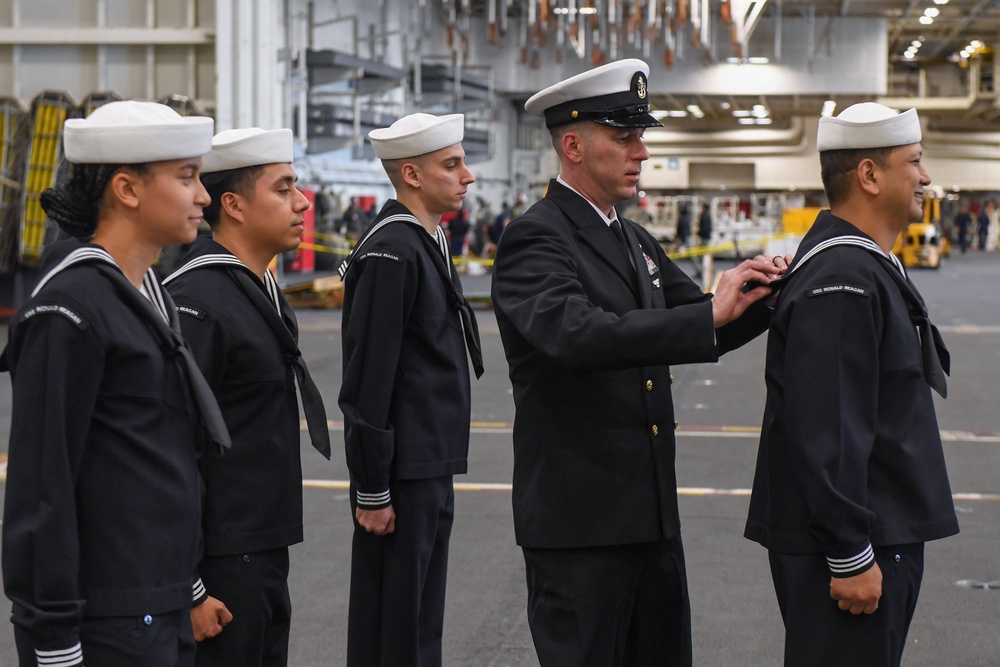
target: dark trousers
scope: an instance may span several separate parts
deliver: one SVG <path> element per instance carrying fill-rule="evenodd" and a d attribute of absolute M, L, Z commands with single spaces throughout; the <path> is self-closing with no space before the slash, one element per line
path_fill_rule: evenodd
<path fill-rule="evenodd" d="M 97 618 L 84 617 L 80 629 L 80 640 L 85 664 L 96 667 L 189 667 L 194 665 L 195 643 L 192 632 L 189 607 L 176 611 L 146 616 Z M 14 632 L 20 667 L 37 667 L 34 641 L 28 633 L 16 626 Z"/>
<path fill-rule="evenodd" d="M 686 667 L 692 665 L 691 622 L 685 564 L 681 539 L 645 544 L 573 549 L 523 549 L 528 589 L 528 622 L 541 667 Z"/>
<path fill-rule="evenodd" d="M 454 503 L 453 479 L 449 477 L 421 480 L 393 480 L 390 484 L 393 508 L 396 515 L 395 532 L 384 537 L 365 532 L 356 522 L 352 550 L 347 659 L 347 667 L 439 667 L 442 663 L 442 642 L 448 550 L 453 521 Z M 355 495 L 353 487 L 351 493 L 353 512 Z"/>
<path fill-rule="evenodd" d="M 288 660 L 288 649 L 291 615 L 291 605 L 287 581 L 289 570 L 289 556 L 288 547 L 268 551 L 217 557 L 205 557 L 199 566 L 199 573 L 209 595 L 222 601 L 233 615 L 232 621 L 216 636 L 198 643 L 196 664 L 200 667 L 228 666 L 233 667 L 286 667 Z"/>
<path fill-rule="evenodd" d="M 772 576 L 781 614 L 786 628 L 785 647 L 785 667 L 814 667 L 852 665 L 864 665 L 868 667 L 899 667 L 906 642 L 906 636 L 915 608 L 922 578 L 924 546 L 916 544 L 879 547 L 874 548 L 876 561 L 882 573 L 882 596 L 877 610 L 871 615 L 854 615 L 839 609 L 837 602 L 830 597 L 830 574 L 825 557 L 818 554 L 797 555 L 769 553 Z"/>

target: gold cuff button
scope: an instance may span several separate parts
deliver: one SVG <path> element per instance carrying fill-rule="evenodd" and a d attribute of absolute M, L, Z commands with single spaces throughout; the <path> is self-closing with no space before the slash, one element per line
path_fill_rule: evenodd
<path fill-rule="evenodd" d="M 673 422 L 674 431 L 675 429 L 676 431 L 679 427 L 679 421 L 675 419 Z"/>
<path fill-rule="evenodd" d="M 645 387 L 648 392 L 653 390 L 653 384 L 652 380 L 647 380 Z"/>

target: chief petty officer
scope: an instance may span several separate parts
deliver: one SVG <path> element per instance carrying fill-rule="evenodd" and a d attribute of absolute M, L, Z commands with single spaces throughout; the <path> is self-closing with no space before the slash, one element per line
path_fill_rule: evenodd
<path fill-rule="evenodd" d="M 210 430 L 213 448 L 229 446 L 219 409 L 180 334 L 173 304 L 149 268 L 164 245 L 193 242 L 208 195 L 198 178 L 202 155 L 210 151 L 213 120 L 201 117 L 183 118 L 164 105 L 127 101 L 102 105 L 87 118 L 66 121 L 63 145 L 72 168 L 68 182 L 41 194 L 45 213 L 75 239 L 56 243 L 45 253 L 42 277 L 29 300 L 12 321 L 6 358 L 13 380 L 13 404 L 3 528 L 3 572 L 5 592 L 13 602 L 12 622 L 21 666 L 175 667 L 195 662 L 190 610 L 200 519 L 199 482 L 196 455 L 200 419 Z"/>
<path fill-rule="evenodd" d="M 525 111 L 544 117 L 561 164 L 560 176 L 550 182 L 546 196 L 508 226 L 498 246 L 493 283 L 494 307 L 509 367 L 515 400 L 513 502 L 516 538 L 523 551 L 527 576 L 529 625 L 541 665 L 687 665 L 691 663 L 690 615 L 676 494 L 670 364 L 711 362 L 763 332 L 771 312 L 761 300 L 771 292 L 765 285 L 743 292 L 749 280 L 766 284 L 782 270 L 786 260 L 751 259 L 722 274 L 717 293 L 705 295 L 664 253 L 659 244 L 640 226 L 617 215 L 614 205 L 636 196 L 642 162 L 650 157 L 642 141 L 645 128 L 661 125 L 648 112 L 647 64 L 630 58 L 602 66 L 549 87 L 527 100 Z"/>
<path fill-rule="evenodd" d="M 288 129 L 266 130 L 251 128 L 222 131 L 214 137 L 212 151 L 204 157 L 201 178 L 213 200 L 203 213 L 212 230 L 212 237 L 200 237 L 165 283 L 177 305 L 183 332 L 218 400 L 233 440 L 233 448 L 223 456 L 210 450 L 198 461 L 205 484 L 203 529 L 205 553 L 197 568 L 201 583 L 192 613 L 199 665 L 270 666 L 286 665 L 292 609 L 288 587 L 289 546 L 303 541 L 302 490 L 298 401 L 295 384 L 297 378 L 313 446 L 329 459 L 330 440 L 323 402 L 297 347 L 297 318 L 267 267 L 277 254 L 298 248 L 303 229 L 303 215 L 311 204 L 295 186 L 293 133 Z"/>

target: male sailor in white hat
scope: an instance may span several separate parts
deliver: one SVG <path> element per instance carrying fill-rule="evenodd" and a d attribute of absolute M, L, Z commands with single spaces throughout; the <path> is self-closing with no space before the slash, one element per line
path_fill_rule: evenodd
<path fill-rule="evenodd" d="M 831 210 L 822 211 L 801 244 L 778 295 L 769 338 L 766 367 L 767 394 L 758 461 L 745 535 L 769 550 L 772 577 L 786 631 L 784 656 L 786 665 L 866 664 L 876 667 L 899 665 L 918 595 L 923 568 L 923 543 L 958 533 L 931 389 L 945 396 L 949 357 L 938 330 L 930 323 L 923 300 L 890 249 L 907 224 L 922 219 L 924 193 L 931 180 L 922 163 L 921 128 L 915 109 L 901 113 L 877 103 L 862 103 L 847 108 L 835 118 L 820 118 L 817 138 L 822 176 Z"/>
<path fill-rule="evenodd" d="M 440 666 L 448 548 L 453 516 L 453 475 L 466 472 L 470 421 L 469 357 L 477 378 L 483 373 L 476 319 L 463 295 L 440 221 L 442 214 L 460 209 L 474 178 L 465 161 L 463 116 L 414 113 L 368 135 L 395 189 L 397 198 L 388 200 L 340 269 L 346 285 L 342 322 L 343 378 L 339 400 L 345 420 L 345 438 L 355 524 L 352 558 L 347 667 Z"/>
<path fill-rule="evenodd" d="M 614 206 L 636 196 L 642 163 L 650 156 L 643 142 L 644 129 L 661 125 L 650 113 L 647 64 L 630 58 L 599 67 L 547 88 L 527 100 L 526 112 L 544 117 L 560 160 L 561 174 L 549 183 L 547 195 L 507 227 L 499 243 L 494 271 L 493 302 L 514 388 L 517 424 L 514 435 L 513 509 L 516 538 L 523 551 L 527 575 L 529 624 L 541 666 L 559 665 L 691 665 L 690 615 L 676 496 L 670 364 L 712 361 L 765 330 L 770 312 L 759 300 L 771 293 L 767 287 L 741 291 L 750 279 L 765 284 L 782 269 L 763 259 L 749 260 L 723 275 L 716 295 L 707 295 L 666 257 L 660 245 L 639 225 L 620 217 Z"/>
<path fill-rule="evenodd" d="M 190 622 L 193 571 L 200 532 L 200 482 L 195 455 L 202 425 L 208 427 L 212 449 L 230 444 L 219 409 L 180 334 L 173 304 L 150 267 L 163 246 L 193 242 L 208 195 L 198 179 L 202 155 L 210 150 L 214 122 L 208 117 L 182 117 L 165 105 L 122 100 L 101 106 L 85 119 L 67 120 L 63 137 L 66 156 L 72 165 L 68 180 L 42 194 L 41 203 L 48 217 L 74 238 L 51 245 L 43 258 L 42 276 L 28 302 L 13 319 L 3 366 L 11 371 L 14 401 L 3 526 L 3 570 L 5 593 L 14 601 L 12 618 L 21 665 L 194 665 L 194 646 Z"/>
<path fill-rule="evenodd" d="M 204 553 L 197 570 L 201 582 L 191 611 L 199 664 L 240 667 L 287 665 L 291 604 L 288 586 L 289 546 L 303 540 L 302 496 L 298 396 L 302 399 L 312 445 L 330 459 L 330 440 L 323 402 L 298 349 L 296 316 L 268 267 L 277 254 L 298 248 L 310 202 L 296 186 L 293 133 L 288 129 L 247 128 L 222 131 L 214 137 L 212 151 L 205 156 L 201 178 L 213 200 L 203 213 L 213 235 L 199 237 L 165 282 L 178 307 L 182 329 L 218 400 L 233 437 L 233 449 L 224 456 L 210 450 L 198 461 L 207 490 L 203 507 Z M 247 557 L 256 564 L 248 570 L 241 565 Z"/>

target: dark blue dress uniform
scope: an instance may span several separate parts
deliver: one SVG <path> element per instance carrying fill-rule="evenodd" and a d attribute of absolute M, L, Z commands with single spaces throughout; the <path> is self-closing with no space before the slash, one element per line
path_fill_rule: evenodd
<path fill-rule="evenodd" d="M 200 237 L 165 284 L 176 302 L 183 333 L 218 401 L 234 443 L 224 455 L 210 448 L 198 463 L 206 486 L 203 511 L 204 557 L 197 568 L 207 594 L 222 600 L 233 614 L 233 619 L 220 634 L 198 644 L 198 662 L 233 665 L 286 665 L 291 609 L 288 587 L 288 547 L 303 540 L 302 498 L 299 411 L 293 362 L 270 325 L 284 327 L 292 339 L 298 338 L 295 314 L 272 278 L 265 284 L 228 250 L 208 237 Z"/>
<path fill-rule="evenodd" d="M 3 569 L 5 592 L 13 602 L 13 620 L 22 665 L 38 663 L 68 667 L 79 664 L 110 665 L 124 664 L 161 666 L 192 663 L 194 647 L 189 616 L 200 519 L 199 480 L 196 459 L 198 419 L 179 358 L 158 341 L 146 320 L 119 296 L 109 279 L 97 269 L 100 259 L 73 264 L 57 274 L 20 310 L 11 324 L 7 359 L 13 382 L 13 405 L 3 529 Z M 95 247 L 68 240 L 52 246 L 45 257 L 46 272 L 73 249 Z M 109 645 L 118 661 L 104 654 Z"/>
<path fill-rule="evenodd" d="M 608 645 L 625 640 L 603 625 L 610 608 L 624 604 L 632 614 L 632 602 L 614 596 L 635 594 L 635 580 L 622 585 L 632 593 L 620 592 L 593 575 L 627 579 L 651 558 L 672 561 L 663 567 L 673 576 L 667 591 L 649 589 L 648 605 L 635 600 L 636 622 L 663 625 L 657 632 L 679 652 L 661 664 L 690 663 L 690 638 L 674 468 L 676 423 L 672 406 L 670 364 L 712 362 L 765 330 L 771 314 L 763 304 L 756 304 L 738 321 L 715 331 L 710 298 L 667 258 L 659 244 L 638 224 L 621 219 L 626 245 L 617 243 L 611 229 L 587 200 L 555 179 L 544 197 L 507 228 L 497 251 L 493 288 L 494 307 L 509 366 L 515 401 L 513 499 L 515 533 L 528 565 L 529 610 L 538 610 L 564 594 L 567 605 L 578 607 L 583 628 L 559 628 L 558 610 L 538 623 L 532 618 L 532 631 L 541 664 L 599 664 Z M 565 577 L 578 579 L 565 590 L 547 590 L 548 582 Z M 582 561 L 597 561 L 596 569 L 579 569 Z M 581 655 L 566 653 L 571 644 Z M 587 589 L 586 599 L 573 597 Z M 594 610 L 583 608 L 598 599 Z M 572 633 L 558 640 L 559 631 Z"/>
<path fill-rule="evenodd" d="M 768 392 L 756 472 L 745 535 L 768 549 L 790 642 L 786 646 L 786 664 L 822 665 L 836 655 L 839 664 L 898 665 L 903 646 L 885 647 L 891 635 L 904 638 L 919 588 L 923 543 L 959 532 L 931 392 L 925 373 L 920 337 L 913 319 L 914 302 L 904 297 L 897 263 L 882 255 L 873 241 L 848 222 L 823 211 L 800 245 L 797 258 L 778 298 L 768 340 L 766 378 Z M 872 616 L 852 617 L 828 597 L 830 576 L 849 577 L 870 569 L 876 561 L 883 571 L 883 598 Z M 818 251 L 798 268 L 799 261 L 815 247 L 846 237 L 868 241 L 869 248 L 838 244 Z"/>
<path fill-rule="evenodd" d="M 462 319 L 438 268 L 440 245 L 420 225 L 404 220 L 387 223 L 369 237 L 369 233 L 389 217 L 411 215 L 401 203 L 390 199 L 372 224 L 345 274 L 345 299 L 343 315 L 343 378 L 339 401 L 344 414 L 346 452 L 352 487 L 352 508 L 377 509 L 392 505 L 396 515 L 396 532 L 386 536 L 372 535 L 356 524 L 353 545 L 347 665 L 354 667 L 440 665 L 448 543 L 453 519 L 452 475 L 466 473 L 470 419 L 470 375 Z"/>

